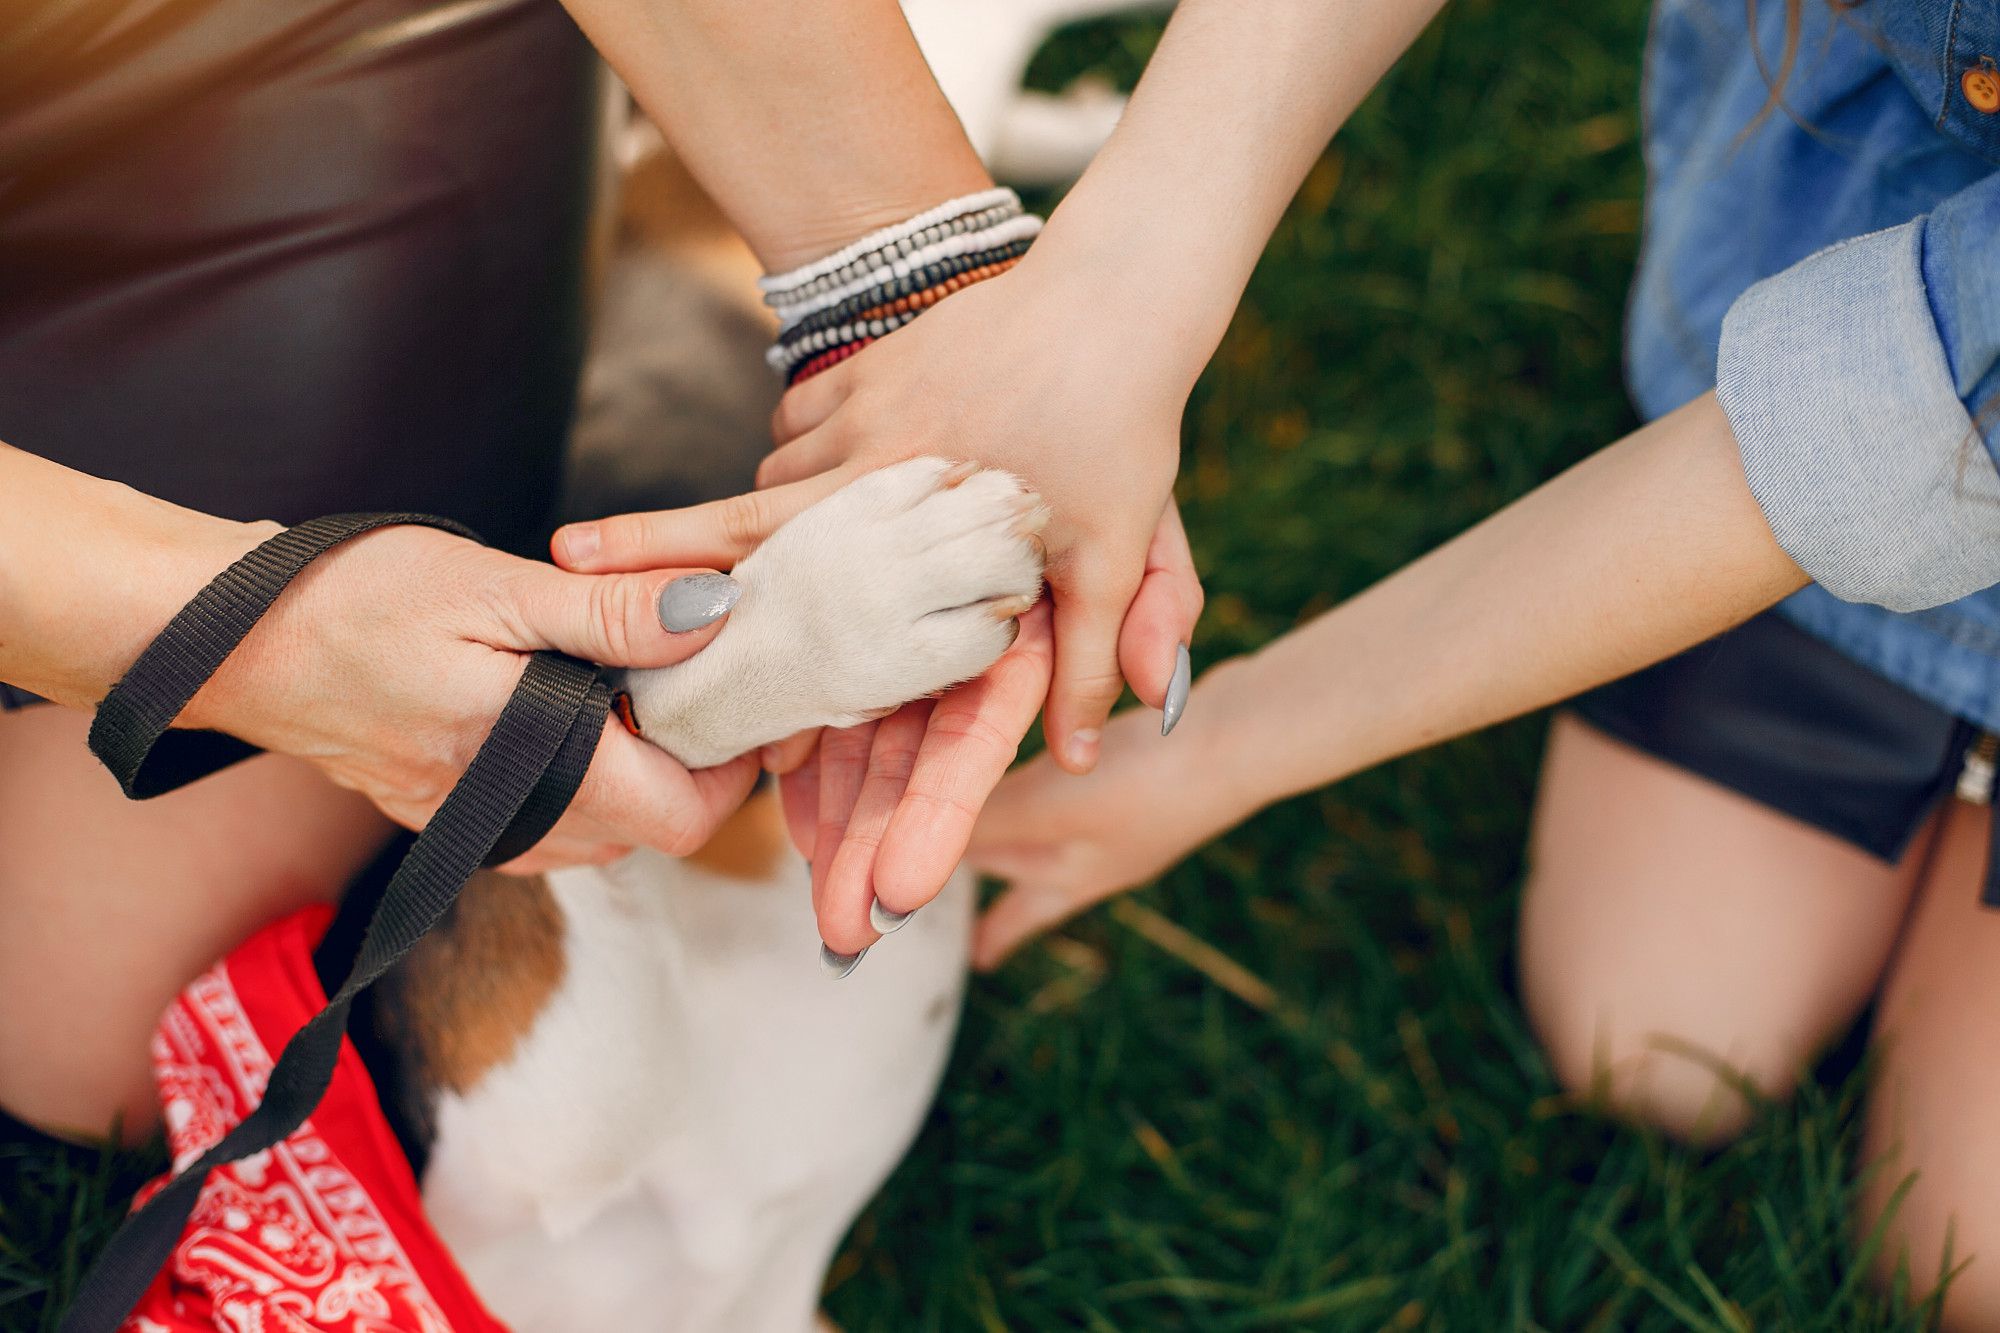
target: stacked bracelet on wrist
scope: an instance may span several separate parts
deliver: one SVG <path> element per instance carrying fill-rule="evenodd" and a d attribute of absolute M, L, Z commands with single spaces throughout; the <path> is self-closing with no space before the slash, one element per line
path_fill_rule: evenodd
<path fill-rule="evenodd" d="M 1012 190 L 996 189 L 952 200 L 896 225 L 879 230 L 812 264 L 760 280 L 765 300 L 779 315 L 780 334 L 766 357 L 791 385 L 829 368 L 957 290 L 1005 271 L 1020 259 L 1042 226 L 1040 217 L 1025 213 Z"/>

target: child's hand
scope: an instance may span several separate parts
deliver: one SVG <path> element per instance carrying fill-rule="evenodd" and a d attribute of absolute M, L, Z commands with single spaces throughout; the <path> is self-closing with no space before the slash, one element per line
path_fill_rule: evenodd
<path fill-rule="evenodd" d="M 1159 736 L 1159 714 L 1136 708 L 1114 718 L 1104 732 L 1101 764 L 1085 777 L 1065 773 L 1045 753 L 1002 780 L 975 828 L 966 860 L 978 871 L 1009 881 L 1005 893 L 980 917 L 973 940 L 973 962 L 981 971 L 993 968 L 1024 941 L 1118 892 L 1146 882 L 1249 812 L 1205 758 L 1213 730 L 1199 727 L 1193 716 L 1201 700 L 1198 691 L 1181 726 L 1167 739 Z"/>

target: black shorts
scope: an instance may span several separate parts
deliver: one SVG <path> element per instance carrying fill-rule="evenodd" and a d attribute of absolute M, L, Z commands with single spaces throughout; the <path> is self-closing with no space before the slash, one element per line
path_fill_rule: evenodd
<path fill-rule="evenodd" d="M 1978 729 L 1861 665 L 1769 611 L 1714 640 L 1580 697 L 1571 706 L 1575 714 L 1598 730 L 1847 842 L 1886 862 L 1897 863 L 1937 806 L 1962 788 L 1968 796 L 1990 799 L 1991 745 Z M 1990 860 L 1984 897 L 1988 905 L 2000 906 L 2000 886 Z M 1983 761 L 1987 792 L 1978 792 Z"/>
<path fill-rule="evenodd" d="M 556 0 L 55 0 L 0 8 L 0 440 L 172 501 L 232 518 L 288 521 L 345 510 L 410 509 L 454 516 L 500 546 L 525 550 L 541 541 L 556 494 L 583 344 L 582 265 L 600 115 L 598 62 Z"/>

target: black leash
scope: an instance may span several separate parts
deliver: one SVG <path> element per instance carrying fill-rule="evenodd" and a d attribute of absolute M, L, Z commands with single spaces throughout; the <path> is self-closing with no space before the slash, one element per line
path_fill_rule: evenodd
<path fill-rule="evenodd" d="M 271 1073 L 263 1100 L 249 1115 L 126 1220 L 88 1271 L 57 1333 L 114 1333 L 171 1254 L 210 1170 L 277 1145 L 307 1118 L 327 1090 L 354 1000 L 438 923 L 476 868 L 512 859 L 543 838 L 575 795 L 592 758 L 611 700 L 598 667 L 555 653 L 536 653 L 472 762 L 408 852 L 382 894 L 351 969 L 324 1009 L 293 1035 Z M 219 575 L 176 615 L 99 707 L 90 735 L 91 747 L 133 799 L 151 798 L 256 754 L 255 747 L 220 733 L 167 729 L 305 565 L 341 542 L 384 525 L 423 524 L 477 540 L 466 528 L 427 514 L 341 514 L 310 520 L 270 539 Z"/>

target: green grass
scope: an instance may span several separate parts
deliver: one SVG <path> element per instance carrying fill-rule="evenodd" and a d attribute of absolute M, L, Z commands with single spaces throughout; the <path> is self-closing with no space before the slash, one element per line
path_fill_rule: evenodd
<path fill-rule="evenodd" d="M 1863 1282 L 1845 1222 L 1856 1175 L 1858 1076 L 1849 1057 L 1722 1152 L 1699 1156 L 1605 1124 L 1560 1100 L 1512 995 L 1510 961 L 1523 834 L 1542 732 L 1535 720 L 1436 750 L 1274 809 L 1177 868 L 1121 910 L 1092 914 L 977 987 L 945 1092 L 922 1139 L 837 1264 L 829 1308 L 851 1333 L 879 1330 L 1897 1330 L 1927 1327 L 1926 1313 Z M 1632 0 L 1556 6 L 1458 0 L 1320 162 L 1278 233 L 1187 420 L 1183 507 L 1211 600 L 1196 647 L 1207 662 L 1259 644 L 1404 562 L 1630 426 L 1617 358 L 1642 185 L 1635 109 L 1645 4 Z M 133 1163 L 0 1150 L 0 1329 L 47 1328 L 48 1290 L 66 1290 L 107 1202 L 136 1180 Z M 1070 32 L 1043 54 L 1035 75 L 1051 85 L 1087 68 L 1129 82 L 1158 31 L 1139 19 Z M 1251 985 L 1161 946 L 1163 916 L 1248 970 Z"/>

